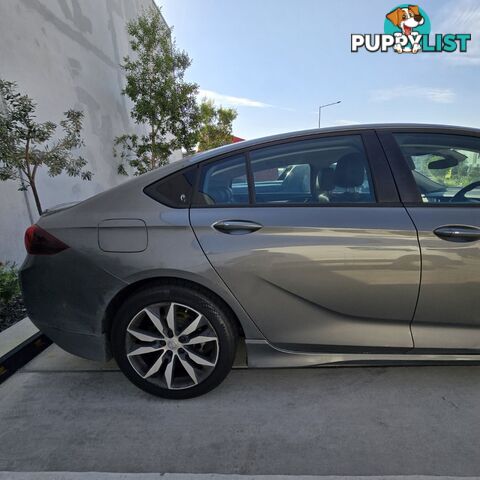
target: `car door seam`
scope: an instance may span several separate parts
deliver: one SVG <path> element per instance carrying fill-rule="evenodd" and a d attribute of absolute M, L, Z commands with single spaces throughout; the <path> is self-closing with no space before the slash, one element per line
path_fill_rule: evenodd
<path fill-rule="evenodd" d="M 413 348 L 415 348 L 415 341 L 413 333 L 413 323 L 416 313 L 419 302 L 420 294 L 422 283 L 423 265 L 423 261 L 422 252 L 419 235 L 419 231 L 402 198 L 395 174 L 391 165 L 390 160 L 384 145 L 382 139 L 377 130 L 375 130 L 375 134 L 381 147 L 383 151 L 395 185 L 398 195 L 400 201 L 406 213 L 410 219 L 415 230 L 417 242 L 419 250 L 420 269 L 419 276 L 419 282 L 417 292 L 417 296 L 413 311 L 412 317 L 409 324 L 410 334 L 411 335 Z"/>
<path fill-rule="evenodd" d="M 410 333 L 412 338 L 413 348 L 415 348 L 415 341 L 413 333 L 413 324 L 418 306 L 420 297 L 422 284 L 423 266 L 423 258 L 418 229 L 408 209 L 404 205 L 403 209 L 404 208 L 413 225 L 415 229 L 418 247 L 419 247 L 420 269 L 417 297 L 414 308 L 411 320 L 409 325 L 410 329 Z"/>

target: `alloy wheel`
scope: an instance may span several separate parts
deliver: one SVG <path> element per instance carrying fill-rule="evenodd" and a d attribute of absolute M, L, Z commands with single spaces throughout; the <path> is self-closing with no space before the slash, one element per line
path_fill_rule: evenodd
<path fill-rule="evenodd" d="M 215 369 L 219 355 L 219 343 L 217 334 L 208 319 L 198 311 L 188 306 L 171 302 L 150 305 L 144 308 L 135 315 L 127 326 L 125 342 L 127 357 L 131 365 L 138 375 L 145 379 L 162 387 L 172 390 L 185 389 L 196 386 L 205 380 Z"/>

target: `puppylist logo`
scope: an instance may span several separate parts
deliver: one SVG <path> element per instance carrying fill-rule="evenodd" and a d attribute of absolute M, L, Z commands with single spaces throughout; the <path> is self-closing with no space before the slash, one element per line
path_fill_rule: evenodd
<path fill-rule="evenodd" d="M 432 53 L 451 52 L 467 52 L 468 43 L 471 39 L 471 33 L 441 34 L 431 35 L 431 25 L 429 17 L 423 9 L 416 5 L 401 4 L 386 14 L 384 25 L 384 34 L 351 34 L 351 51 L 356 54 L 362 47 L 369 52 L 387 52 L 392 50 L 399 54 L 406 53 L 416 54 L 422 51 Z"/>

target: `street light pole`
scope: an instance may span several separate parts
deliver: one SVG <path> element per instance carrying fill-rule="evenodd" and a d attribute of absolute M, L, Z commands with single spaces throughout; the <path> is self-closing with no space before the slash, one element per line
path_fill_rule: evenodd
<path fill-rule="evenodd" d="M 341 99 L 340 101 L 335 102 L 319 106 L 319 116 L 318 127 L 321 128 L 321 114 L 322 108 L 323 108 L 334 105 L 341 103 Z"/>

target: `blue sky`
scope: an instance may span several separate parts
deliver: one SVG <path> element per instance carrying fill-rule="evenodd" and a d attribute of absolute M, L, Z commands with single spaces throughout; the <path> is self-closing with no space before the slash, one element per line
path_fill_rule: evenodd
<path fill-rule="evenodd" d="M 194 61 L 186 77 L 198 83 L 203 93 L 215 99 L 217 104 L 236 107 L 239 116 L 234 124 L 234 134 L 246 138 L 253 138 L 269 134 L 317 127 L 318 120 L 317 105 L 342 100 L 341 104 L 324 109 L 322 116 L 322 126 L 377 122 L 432 122 L 480 127 L 480 18 L 480 0 L 424 0 L 419 4 L 431 18 L 433 32 L 452 33 L 473 33 L 467 55 L 420 53 L 416 55 L 385 53 L 350 52 L 350 34 L 355 33 L 383 33 L 384 16 L 399 4 L 394 1 L 374 0 L 239 0 L 157 0 L 168 23 L 173 27 L 178 47 L 186 50 Z"/>

